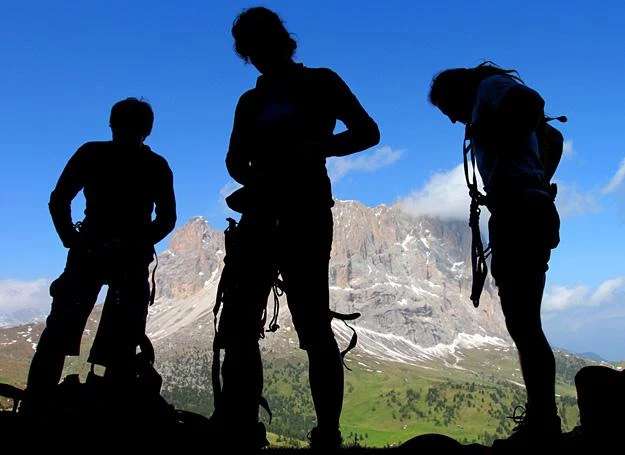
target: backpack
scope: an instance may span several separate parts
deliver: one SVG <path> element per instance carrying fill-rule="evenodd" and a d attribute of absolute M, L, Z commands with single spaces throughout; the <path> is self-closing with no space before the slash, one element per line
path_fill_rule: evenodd
<path fill-rule="evenodd" d="M 587 365 L 579 370 L 575 376 L 575 382 L 579 412 L 579 421 L 584 437 L 596 447 L 601 446 L 622 445 L 622 431 L 625 421 L 622 410 L 625 405 L 625 371 L 606 365 Z"/>
<path fill-rule="evenodd" d="M 473 147 L 471 129 L 471 124 L 466 124 L 463 146 L 463 156 L 465 177 L 471 199 L 469 224 L 472 232 L 471 254 L 472 274 L 472 289 L 470 298 L 475 308 L 479 307 L 479 301 L 488 271 L 487 259 L 491 252 L 490 247 L 484 247 L 482 240 L 479 226 L 480 206 L 486 205 L 486 196 L 480 192 L 477 184 L 476 163 Z M 564 148 L 564 138 L 562 133 L 550 123 L 554 120 L 564 123 L 568 121 L 566 116 L 553 117 L 543 116 L 536 130 L 539 152 L 539 156 L 544 168 L 544 183 L 547 191 L 554 201 L 557 193 L 557 185 L 551 181 L 560 162 Z M 471 161 L 472 178 L 469 174 L 469 157 Z"/>
<path fill-rule="evenodd" d="M 0 430 L 20 442 L 20 446 L 42 448 L 44 452 L 49 452 L 52 446 L 58 444 L 60 449 L 67 449 L 66 441 L 59 437 L 64 431 L 71 435 L 73 444 L 81 447 L 83 442 L 95 443 L 101 448 L 110 444 L 116 449 L 123 445 L 140 444 L 141 450 L 154 448 L 153 454 L 161 450 L 162 439 L 152 436 L 164 434 L 179 443 L 196 440 L 190 436 L 204 437 L 212 431 L 209 419 L 201 414 L 177 408 L 166 399 L 161 392 L 162 378 L 154 366 L 155 359 L 153 345 L 145 334 L 140 343 L 140 352 L 136 354 L 136 378 L 128 382 L 118 383 L 95 373 L 93 364 L 84 381 L 75 373 L 67 374 L 57 386 L 46 394 L 47 405 L 34 413 L 32 406 L 29 413 L 24 411 L 25 390 L 9 384 L 0 383 L 0 396 L 13 401 L 12 409 L 5 409 L 5 400 L 0 399 Z"/>

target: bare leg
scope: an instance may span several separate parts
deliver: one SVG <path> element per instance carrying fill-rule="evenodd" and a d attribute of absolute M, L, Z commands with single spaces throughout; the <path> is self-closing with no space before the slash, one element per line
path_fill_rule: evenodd
<path fill-rule="evenodd" d="M 499 290 L 503 312 L 505 317 L 508 330 L 517 347 L 522 373 L 526 387 L 527 395 L 528 414 L 533 418 L 544 417 L 546 422 L 552 421 L 557 414 L 557 409 L 555 399 L 555 359 L 551 348 L 542 329 L 540 310 L 542 297 L 545 281 L 545 273 L 528 273 L 525 279 L 521 278 L 517 283 L 507 283 L 500 285 Z"/>
<path fill-rule="evenodd" d="M 308 350 L 309 368 L 309 379 L 312 397 L 316 412 L 318 427 L 323 431 L 336 432 L 339 428 L 340 418 L 342 410 L 344 390 L 344 372 L 340 352 L 334 340 L 332 345 L 324 349 L 315 348 Z"/>

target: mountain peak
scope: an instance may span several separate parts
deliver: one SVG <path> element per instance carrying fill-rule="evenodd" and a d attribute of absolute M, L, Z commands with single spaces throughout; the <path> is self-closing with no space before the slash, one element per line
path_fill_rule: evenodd
<path fill-rule="evenodd" d="M 357 200 L 337 200 L 333 209 L 334 233 L 330 264 L 331 307 L 336 311 L 344 313 L 358 312 L 362 314 L 356 324 L 361 328 L 384 334 L 393 334 L 419 346 L 426 347 L 453 343 L 459 333 L 473 334 L 509 340 L 492 280 L 487 280 L 479 308 L 475 310 L 469 298 L 471 288 L 470 231 L 464 222 L 412 216 L 403 211 L 398 205 L 368 207 Z M 166 302 L 159 317 L 153 320 L 154 333 L 173 333 L 183 328 L 180 321 L 193 326 L 205 326 L 211 305 L 198 305 L 198 301 L 213 302 L 223 263 L 225 251 L 223 231 L 214 229 L 202 217 L 194 217 L 173 233 L 169 246 L 170 254 L 163 256 L 157 275 L 157 296 L 161 302 Z M 165 318 L 165 307 L 176 308 L 175 313 Z"/>

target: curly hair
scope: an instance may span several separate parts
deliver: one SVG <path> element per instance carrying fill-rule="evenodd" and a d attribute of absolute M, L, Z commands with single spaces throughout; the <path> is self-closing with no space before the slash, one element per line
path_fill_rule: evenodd
<path fill-rule="evenodd" d="M 269 52 L 289 57 L 293 57 L 297 47 L 297 43 L 290 32 L 286 28 L 283 21 L 277 13 L 264 7 L 251 7 L 243 10 L 234 20 L 231 32 L 235 42 L 234 47 L 235 51 L 245 62 L 249 62 L 250 56 L 259 51 L 264 53 Z"/>

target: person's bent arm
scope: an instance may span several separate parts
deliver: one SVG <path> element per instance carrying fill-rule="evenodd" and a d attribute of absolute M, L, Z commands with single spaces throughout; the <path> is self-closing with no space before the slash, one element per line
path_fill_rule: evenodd
<path fill-rule="evenodd" d="M 70 248 L 76 245 L 80 236 L 74 227 L 71 211 L 71 203 L 78 193 L 83 189 L 84 185 L 83 177 L 85 171 L 83 157 L 86 152 L 85 145 L 77 150 L 67 163 L 61 174 L 53 191 L 51 192 L 48 207 L 56 231 L 65 248 Z"/>
<path fill-rule="evenodd" d="M 150 236 L 153 245 L 155 245 L 166 237 L 174 228 L 177 220 L 176 203 L 173 181 L 173 173 L 166 163 L 161 176 L 158 180 L 159 186 L 155 200 L 155 217 L 151 224 L 151 229 Z"/>
<path fill-rule="evenodd" d="M 377 124 L 364 108 L 343 80 L 335 73 L 331 71 L 331 90 L 337 118 L 345 125 L 346 130 L 330 137 L 320 146 L 326 157 L 338 157 L 345 156 L 365 150 L 378 144 L 380 140 L 380 132 Z"/>
<path fill-rule="evenodd" d="M 249 95 L 245 93 L 239 100 L 235 112 L 233 127 L 230 138 L 228 151 L 226 157 L 226 167 L 229 174 L 233 179 L 242 185 L 249 185 L 253 177 L 253 172 L 251 168 L 250 151 L 246 128 L 246 114 Z"/>

